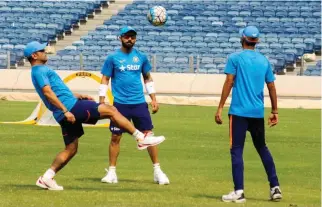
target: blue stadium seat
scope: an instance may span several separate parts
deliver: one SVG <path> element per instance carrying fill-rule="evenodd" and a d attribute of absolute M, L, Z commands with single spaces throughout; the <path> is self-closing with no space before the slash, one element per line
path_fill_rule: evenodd
<path fill-rule="evenodd" d="M 305 44 L 304 53 L 313 53 L 314 51 L 314 44 L 311 42 L 306 42 Z"/>

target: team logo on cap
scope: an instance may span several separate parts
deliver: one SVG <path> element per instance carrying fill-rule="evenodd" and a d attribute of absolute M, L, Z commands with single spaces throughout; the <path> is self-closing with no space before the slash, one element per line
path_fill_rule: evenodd
<path fill-rule="evenodd" d="M 136 56 L 134 57 L 133 58 L 133 62 L 135 62 L 135 63 L 139 62 L 139 58 Z"/>

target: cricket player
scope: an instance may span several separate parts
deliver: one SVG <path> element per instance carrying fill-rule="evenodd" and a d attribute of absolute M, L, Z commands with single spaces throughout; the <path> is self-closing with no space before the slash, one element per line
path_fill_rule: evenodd
<path fill-rule="evenodd" d="M 165 138 L 162 136 L 157 137 L 150 134 L 145 134 L 135 128 L 125 117 L 121 115 L 115 107 L 103 104 L 96 103 L 90 96 L 77 94 L 73 94 L 60 78 L 55 71 L 46 66 L 47 58 L 45 50 L 47 44 L 41 44 L 35 41 L 27 44 L 24 50 L 24 54 L 28 59 L 32 66 L 31 75 L 33 84 L 38 94 L 48 109 L 53 112 L 53 115 L 56 121 L 60 124 L 65 145 L 65 149 L 57 155 L 49 169 L 37 180 L 36 185 L 42 188 L 52 190 L 63 190 L 63 187 L 57 184 L 54 178 L 57 172 L 63 168 L 73 157 L 77 152 L 79 139 L 84 133 L 82 123 L 94 124 L 100 119 L 109 118 L 121 128 L 132 135 L 137 142 L 141 145 L 148 146 L 152 146 L 163 142 Z"/>
<path fill-rule="evenodd" d="M 274 162 L 271 154 L 265 142 L 264 109 L 264 94 L 263 96 L 264 83 L 267 84 L 272 107 L 271 113 L 268 120 L 270 127 L 275 126 L 278 122 L 278 114 L 276 90 L 274 83 L 275 78 L 273 74 L 271 66 L 267 58 L 255 50 L 255 46 L 259 40 L 259 30 L 253 26 L 249 26 L 240 31 L 243 51 L 234 53 L 229 56 L 225 70 L 226 78 L 222 91 L 221 99 L 215 117 L 216 124 L 222 124 L 222 111 L 226 100 L 229 95 L 232 87 L 233 89 L 231 105 L 229 111 L 230 152 L 231 156 L 233 181 L 235 190 L 226 195 L 221 196 L 224 202 L 231 202 L 242 203 L 246 202 L 244 191 L 244 175 L 243 152 L 246 133 L 248 130 L 250 132 L 254 145 L 261 159 L 267 174 L 270 187 L 270 199 L 274 201 L 279 201 L 282 197 Z"/>
<path fill-rule="evenodd" d="M 148 105 L 145 100 L 141 79 L 141 75 L 143 76 L 145 87 L 151 99 L 152 113 L 156 113 L 159 109 L 155 94 L 156 92 L 153 80 L 150 73 L 151 67 L 146 55 L 132 47 L 135 45 L 137 32 L 131 26 L 126 26 L 121 28 L 119 36 L 122 46 L 113 53 L 108 56 L 101 71 L 102 75 L 99 97 L 100 95 L 100 103 L 103 103 L 110 79 L 111 79 L 112 91 L 114 98 L 114 107 L 124 116 L 129 120 L 133 121 L 135 127 L 139 130 L 147 134 L 153 134 L 152 131 L 153 127 L 151 117 L 149 112 Z M 124 130 L 120 128 L 116 122 L 112 121 L 110 126 L 110 130 L 112 133 L 111 141 L 109 147 L 109 168 L 105 177 L 100 181 L 108 183 L 117 183 L 118 181 L 116 173 L 116 164 L 120 149 L 120 141 Z M 158 158 L 158 151 L 156 146 L 149 146 L 138 143 L 138 149 L 142 150 L 147 148 L 148 152 L 153 163 L 154 173 L 154 181 L 160 185 L 169 184 L 169 180 L 166 174 L 161 170 Z"/>

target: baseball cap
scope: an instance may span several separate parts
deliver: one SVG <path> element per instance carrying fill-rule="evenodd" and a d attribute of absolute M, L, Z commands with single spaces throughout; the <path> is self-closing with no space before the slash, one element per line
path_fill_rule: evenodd
<path fill-rule="evenodd" d="M 24 55 L 25 57 L 29 57 L 34 53 L 38 51 L 43 50 L 45 49 L 48 43 L 44 43 L 42 44 L 36 41 L 31 41 L 33 42 L 28 43 L 25 48 L 24 51 Z"/>
<path fill-rule="evenodd" d="M 240 37 L 245 38 L 246 41 L 249 42 L 258 42 L 258 39 L 260 35 L 259 29 L 258 31 L 257 27 L 253 26 L 247 26 L 246 28 L 242 29 L 239 31 Z"/>
<path fill-rule="evenodd" d="M 136 31 L 133 27 L 129 26 L 124 26 L 126 27 L 122 27 L 120 30 L 120 36 L 121 36 L 131 31 L 135 32 L 136 35 L 138 33 Z"/>

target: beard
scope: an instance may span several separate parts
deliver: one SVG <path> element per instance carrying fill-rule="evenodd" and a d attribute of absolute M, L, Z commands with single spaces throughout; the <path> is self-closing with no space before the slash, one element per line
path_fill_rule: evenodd
<path fill-rule="evenodd" d="M 48 60 L 49 59 L 44 59 L 46 60 L 41 60 L 42 65 L 43 64 L 46 64 Z"/>
<path fill-rule="evenodd" d="M 132 49 L 134 45 L 135 44 L 130 41 L 126 42 L 124 42 L 122 40 L 122 46 L 128 50 Z"/>

